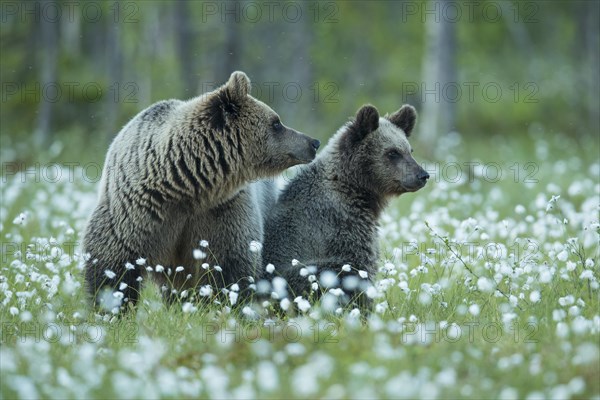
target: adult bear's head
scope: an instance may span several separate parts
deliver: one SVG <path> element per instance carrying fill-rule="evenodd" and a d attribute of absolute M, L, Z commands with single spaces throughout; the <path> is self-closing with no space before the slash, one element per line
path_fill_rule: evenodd
<path fill-rule="evenodd" d="M 204 145 L 214 147 L 222 163 L 228 165 L 234 163 L 255 178 L 274 175 L 294 165 L 308 163 L 314 159 L 319 145 L 319 141 L 286 126 L 281 121 L 279 115 L 268 106 L 250 95 L 251 83 L 245 73 L 238 71 L 232 73 L 227 83 L 204 97 L 200 118 L 202 123 L 207 124 L 212 136 Z"/>

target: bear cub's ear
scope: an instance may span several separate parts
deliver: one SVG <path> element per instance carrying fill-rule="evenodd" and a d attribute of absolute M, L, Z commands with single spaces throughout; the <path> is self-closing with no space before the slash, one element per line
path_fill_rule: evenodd
<path fill-rule="evenodd" d="M 414 107 L 410 105 L 403 105 L 400 109 L 390 116 L 387 119 L 405 132 L 407 138 L 410 136 L 412 132 L 416 122 L 417 115 L 416 111 Z"/>
<path fill-rule="evenodd" d="M 243 72 L 239 71 L 234 71 L 231 75 L 228 81 L 225 86 L 225 89 L 228 95 L 229 100 L 233 102 L 238 103 L 244 101 L 251 90 L 251 83 L 247 75 Z"/>
<path fill-rule="evenodd" d="M 356 120 L 355 124 L 358 129 L 363 136 L 363 138 L 368 134 L 378 129 L 379 125 L 379 115 L 378 110 L 373 106 L 368 104 L 361 107 L 358 111 L 356 116 Z"/>
<path fill-rule="evenodd" d="M 371 105 L 363 105 L 357 112 L 355 120 L 347 126 L 347 130 L 341 140 L 340 145 L 340 149 L 344 152 L 350 151 L 351 152 L 354 146 L 359 143 L 370 133 L 378 129 L 379 125 L 379 114 L 376 108 Z"/>

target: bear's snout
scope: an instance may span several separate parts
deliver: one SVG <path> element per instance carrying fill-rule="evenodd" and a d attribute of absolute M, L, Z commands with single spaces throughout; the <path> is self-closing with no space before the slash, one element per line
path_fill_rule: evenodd
<path fill-rule="evenodd" d="M 420 181 L 424 183 L 430 178 L 430 175 L 424 170 L 422 170 L 417 176 Z"/>
<path fill-rule="evenodd" d="M 320 141 L 316 139 L 313 139 L 311 142 L 311 146 L 313 147 L 315 151 L 319 149 L 320 145 Z"/>

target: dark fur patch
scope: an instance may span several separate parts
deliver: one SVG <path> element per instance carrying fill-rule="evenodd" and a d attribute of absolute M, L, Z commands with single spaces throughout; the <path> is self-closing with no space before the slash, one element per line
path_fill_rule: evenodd
<path fill-rule="evenodd" d="M 226 123 L 225 118 L 224 111 L 222 107 L 222 100 L 220 94 L 216 94 L 208 99 L 204 108 L 204 117 L 210 129 L 218 131 L 222 131 L 224 128 Z M 198 125 L 202 126 L 204 121 L 200 120 Z"/>
<path fill-rule="evenodd" d="M 165 199 L 163 195 L 158 191 L 154 189 L 150 188 L 145 185 L 143 187 L 144 194 L 145 192 L 152 200 L 152 201 L 158 205 L 162 205 L 165 201 Z"/>
<path fill-rule="evenodd" d="M 177 168 L 173 162 L 171 162 L 170 165 L 170 173 L 171 171 L 170 177 L 172 178 L 174 186 L 180 189 L 185 193 L 186 191 L 186 187 L 181 176 L 180 176 Z"/>
<path fill-rule="evenodd" d="M 237 148 L 239 153 L 243 158 L 244 155 L 244 148 L 241 134 L 239 129 L 237 128 L 235 128 L 236 139 L 238 144 Z"/>
<path fill-rule="evenodd" d="M 218 159 L 222 170 L 224 175 L 228 175 L 229 174 L 231 170 L 229 165 L 226 159 L 224 150 L 222 144 L 218 140 L 215 142 L 219 155 Z"/>
<path fill-rule="evenodd" d="M 160 124 L 164 122 L 167 112 L 172 108 L 172 104 L 168 101 L 160 101 L 154 105 L 149 108 L 141 117 L 142 121 L 147 121 L 151 122 L 155 124 Z"/>
<path fill-rule="evenodd" d="M 416 111 L 414 107 L 410 105 L 403 105 L 399 110 L 390 116 L 386 118 L 395 125 L 404 131 L 407 138 L 411 135 L 416 122 L 417 115 Z"/>
<path fill-rule="evenodd" d="M 188 179 L 186 180 L 191 183 L 194 188 L 194 190 L 197 190 L 197 181 L 194 175 L 187 165 L 185 158 L 182 155 L 179 159 L 177 164 L 179 172 L 183 175 L 182 178 Z"/>
<path fill-rule="evenodd" d="M 207 190 L 211 190 L 213 186 L 210 182 L 205 176 L 206 172 L 202 167 L 202 163 L 200 159 L 199 158 L 195 158 L 195 167 L 197 176 L 198 176 L 202 183 L 203 187 Z"/>

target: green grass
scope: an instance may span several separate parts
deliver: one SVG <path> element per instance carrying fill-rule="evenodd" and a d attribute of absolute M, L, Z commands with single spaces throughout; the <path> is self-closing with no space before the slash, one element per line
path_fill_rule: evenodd
<path fill-rule="evenodd" d="M 586 146 L 570 138 L 530 133 L 517 138 L 502 136 L 478 140 L 444 137 L 427 156 L 430 168 L 439 172 L 423 190 L 394 200 L 381 220 L 382 256 L 373 313 L 357 317 L 352 309 L 328 313 L 315 303 L 306 313 L 274 314 L 271 306 L 253 305 L 253 318 L 244 306 L 227 307 L 225 298 L 184 312 L 181 304 L 166 308 L 155 285 L 146 285 L 138 312 L 120 318 L 95 313 L 89 309 L 82 287 L 79 245 L 86 219 L 94 205 L 97 182 L 84 180 L 77 169 L 73 179 L 54 183 L 6 173 L 2 178 L 0 300 L 1 334 L 0 351 L 1 397 L 31 398 L 101 397 L 322 398 L 583 398 L 600 397 L 599 335 L 600 327 L 598 279 L 600 166 L 595 146 Z M 486 168 L 496 162 L 503 174 L 499 180 L 479 169 L 467 176 L 467 161 L 478 161 Z M 463 177 L 455 181 L 450 173 L 451 162 L 462 166 Z M 27 216 L 24 225 L 13 222 L 22 211 Z M 414 154 L 424 153 L 417 142 Z"/>

